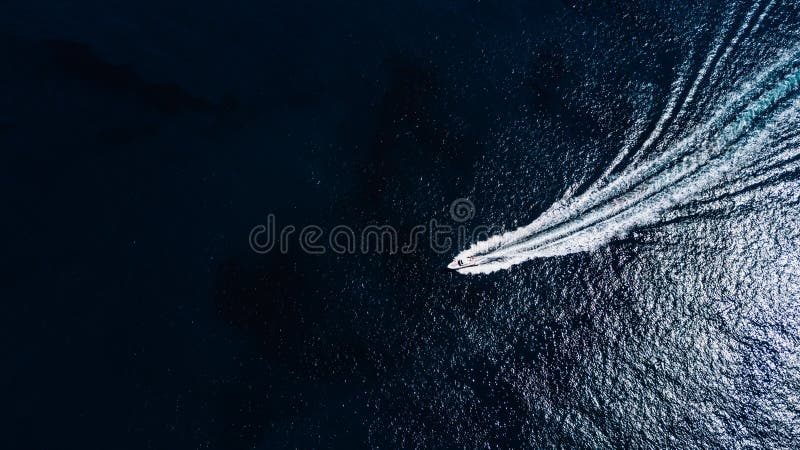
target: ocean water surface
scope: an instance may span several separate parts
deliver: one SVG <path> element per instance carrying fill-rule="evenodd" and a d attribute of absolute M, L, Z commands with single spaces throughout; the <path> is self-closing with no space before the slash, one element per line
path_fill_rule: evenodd
<path fill-rule="evenodd" d="M 0 73 L 0 177 L 6 213 L 3 270 L 8 368 L 2 376 L 13 418 L 3 448 L 541 448 L 800 447 L 800 3 L 784 0 L 673 2 L 569 1 L 536 2 L 438 1 L 352 5 L 236 1 L 229 3 L 9 2 L 0 18 L 0 54 L 7 63 Z M 253 251 L 247 236 L 271 214 L 279 227 L 391 225 L 402 237 L 431 220 L 490 232 L 441 252 L 426 244 L 410 252 L 355 252 Z M 448 214 L 455 199 L 467 199 L 474 208 L 464 220 Z M 478 263 L 457 271 L 444 269 L 454 258 Z"/>

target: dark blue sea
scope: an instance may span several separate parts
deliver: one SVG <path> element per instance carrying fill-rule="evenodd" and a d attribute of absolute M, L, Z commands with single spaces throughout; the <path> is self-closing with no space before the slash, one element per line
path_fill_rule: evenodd
<path fill-rule="evenodd" d="M 800 5 L 796 0 L 669 1 L 565 0 L 415 0 L 404 2 L 242 1 L 8 1 L 0 2 L 0 288 L 3 352 L 1 449 L 539 448 L 800 448 Z M 455 255 L 492 236 L 491 248 L 465 260 Z M 477 275 L 446 268 L 459 261 Z"/>

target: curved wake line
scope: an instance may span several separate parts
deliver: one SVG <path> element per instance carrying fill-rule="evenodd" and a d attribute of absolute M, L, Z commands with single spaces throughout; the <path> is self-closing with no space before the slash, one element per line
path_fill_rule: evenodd
<path fill-rule="evenodd" d="M 626 147 L 598 180 L 582 194 L 558 201 L 529 225 L 485 240 L 460 253 L 455 259 L 474 261 L 473 265 L 457 270 L 466 274 L 495 272 L 534 258 L 556 256 L 595 249 L 629 233 L 634 228 L 657 223 L 667 212 L 696 200 L 707 201 L 779 176 L 797 168 L 800 151 L 797 146 L 797 130 L 800 125 L 800 49 L 798 45 L 747 82 L 740 85 L 706 121 L 696 126 L 677 142 L 665 143 L 664 150 L 641 163 L 635 158 L 615 176 L 610 175 L 632 149 Z M 756 30 L 773 1 L 762 8 L 759 3 L 749 11 L 729 47 L 723 50 L 718 44 L 706 59 L 683 101 L 678 100 L 686 78 L 680 75 L 664 112 L 648 137 L 633 155 L 638 156 L 662 134 L 665 123 L 682 115 L 707 75 L 712 77 L 747 29 Z"/>

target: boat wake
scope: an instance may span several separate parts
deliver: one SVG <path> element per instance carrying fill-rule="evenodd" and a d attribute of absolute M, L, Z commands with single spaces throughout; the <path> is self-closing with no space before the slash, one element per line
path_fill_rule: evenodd
<path fill-rule="evenodd" d="M 721 97 L 699 96 L 701 88 L 715 89 L 727 61 L 740 43 L 756 33 L 774 4 L 774 0 L 769 2 L 756 2 L 736 28 L 729 17 L 692 79 L 686 75 L 691 64 L 687 63 L 677 78 L 663 112 L 648 135 L 634 141 L 642 144 L 624 147 L 600 177 L 580 194 L 569 192 L 528 225 L 487 239 L 458 254 L 454 260 L 458 272 L 466 274 L 489 273 L 507 268 L 530 259 L 557 256 L 595 249 L 626 235 L 635 228 L 655 224 L 663 220 L 668 212 L 697 201 L 710 201 L 745 190 L 800 168 L 800 45 L 782 52 L 770 65 L 745 78 Z M 706 115 L 699 106 L 704 102 L 714 102 Z"/>

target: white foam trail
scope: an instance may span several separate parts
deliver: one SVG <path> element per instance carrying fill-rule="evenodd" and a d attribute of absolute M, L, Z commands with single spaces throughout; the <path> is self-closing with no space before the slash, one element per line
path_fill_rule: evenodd
<path fill-rule="evenodd" d="M 755 25 L 749 34 L 749 36 L 754 36 L 759 29 L 764 19 L 768 14 L 770 10 L 775 4 L 775 0 L 771 0 L 759 17 Z"/>
<path fill-rule="evenodd" d="M 712 84 L 720 75 L 719 68 L 724 67 L 725 62 L 737 45 L 740 40 L 744 35 L 746 31 L 750 26 L 755 15 L 761 7 L 761 2 L 757 2 L 747 14 L 743 21 L 742 25 L 737 32 L 735 36 L 731 39 L 730 43 L 725 50 L 723 54 L 715 65 L 715 69 L 711 79 Z M 766 6 L 765 10 L 770 8 L 771 2 Z M 759 18 L 763 19 L 763 15 Z"/>
<path fill-rule="evenodd" d="M 755 16 L 759 9 L 761 9 L 762 2 L 756 2 L 748 12 L 741 25 L 725 50 L 715 64 L 710 77 L 709 82 L 712 86 L 718 84 L 720 78 L 725 67 L 725 63 L 732 52 L 737 46 L 739 42 L 745 34 L 747 30 L 751 25 Z M 772 3 L 771 2 L 766 5 L 765 10 L 768 10 Z M 756 30 L 752 29 L 750 35 Z"/>
<path fill-rule="evenodd" d="M 719 56 L 725 41 L 725 37 L 733 24 L 733 19 L 735 8 L 733 8 L 725 19 L 722 24 L 723 31 L 717 34 L 713 44 L 713 50 L 707 54 L 706 59 L 701 67 L 695 80 L 683 102 L 677 118 L 680 119 L 686 114 L 688 106 L 692 105 L 697 91 L 702 83 L 705 79 L 706 75 L 716 67 L 715 61 L 718 61 L 717 57 Z"/>
<path fill-rule="evenodd" d="M 670 97 L 664 111 L 655 125 L 653 130 L 640 147 L 634 152 L 633 159 L 630 164 L 635 165 L 641 157 L 663 134 L 665 127 L 676 118 L 684 114 L 687 106 L 691 104 L 698 89 L 708 73 L 716 73 L 718 67 L 722 64 L 738 41 L 744 33 L 760 4 L 757 2 L 751 9 L 734 37 L 724 51 L 723 56 L 714 62 L 723 47 L 724 39 L 733 23 L 733 15 L 735 8 L 730 10 L 727 17 L 721 25 L 722 31 L 717 36 L 713 44 L 714 50 L 708 54 L 685 97 L 681 101 L 681 95 L 685 90 L 684 84 L 692 56 L 691 52 L 671 89 Z M 633 149 L 633 144 L 629 144 L 615 158 L 609 166 L 593 185 L 593 187 L 602 186 L 611 174 Z"/>
<path fill-rule="evenodd" d="M 761 152 L 751 152 L 749 159 L 739 164 L 736 173 L 732 174 L 727 183 L 702 192 L 695 200 L 706 202 L 746 190 L 752 187 L 763 183 L 782 174 L 792 172 L 800 159 L 800 129 L 796 128 L 800 120 L 800 98 L 796 98 L 793 103 L 773 120 L 754 138 L 750 139 L 747 145 L 759 145 L 763 148 Z"/>
<path fill-rule="evenodd" d="M 689 65 L 687 62 L 681 69 L 678 76 L 671 89 L 671 94 L 664 111 L 658 120 L 652 131 L 637 151 L 638 155 L 644 152 L 663 134 L 664 126 L 672 120 L 676 112 L 679 102 L 680 95 L 685 88 L 684 84 Z M 628 155 L 634 149 L 635 141 L 629 143 L 615 158 L 593 186 L 596 187 L 606 183 L 608 178 L 617 167 Z M 691 60 L 691 53 L 689 58 Z"/>
<path fill-rule="evenodd" d="M 670 209 L 684 205 L 711 192 L 721 193 L 757 183 L 781 173 L 782 168 L 789 169 L 800 154 L 796 146 L 781 146 L 781 133 L 800 127 L 800 102 L 791 100 L 800 87 L 800 47 L 795 47 L 747 83 L 743 83 L 708 120 L 696 127 L 684 138 L 667 146 L 664 151 L 641 164 L 628 166 L 620 175 L 607 183 L 596 184 L 580 196 L 559 201 L 528 226 L 483 241 L 460 253 L 456 258 L 477 261 L 476 265 L 459 269 L 460 273 L 491 273 L 533 258 L 562 255 L 597 248 L 637 227 L 656 223 Z M 750 171 L 753 175 L 737 183 L 730 183 L 736 174 Z M 748 27 L 756 12 L 754 7 L 742 27 Z M 708 58 L 700 71 L 709 70 L 712 59 Z M 694 82 L 688 98 L 703 77 L 702 73 Z M 758 131 L 753 136 L 747 136 L 754 128 Z M 765 121 L 767 126 L 756 127 Z"/>
<path fill-rule="evenodd" d="M 557 203 L 545 212 L 531 224 L 517 231 L 526 231 L 519 234 L 520 238 L 526 238 L 529 231 L 541 231 L 550 226 L 559 224 L 623 193 L 662 169 L 664 165 L 673 161 L 683 153 L 690 152 L 690 143 L 707 138 L 711 130 L 720 128 L 721 124 L 729 120 L 732 114 L 739 109 L 763 88 L 763 84 L 781 68 L 792 62 L 800 56 L 800 46 L 768 67 L 756 78 L 742 86 L 738 94 L 731 97 L 725 105 L 709 120 L 704 125 L 695 128 L 694 132 L 659 155 L 644 164 L 627 169 L 619 176 L 604 186 L 594 186 L 578 197 L 568 199 Z M 502 242 L 508 243 L 515 238 L 510 232 Z"/>

